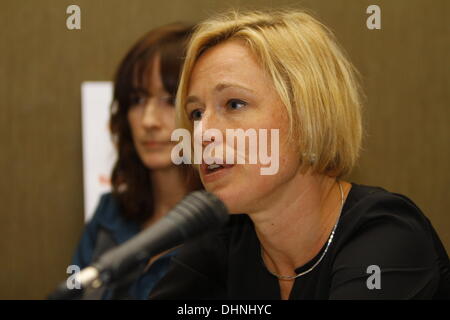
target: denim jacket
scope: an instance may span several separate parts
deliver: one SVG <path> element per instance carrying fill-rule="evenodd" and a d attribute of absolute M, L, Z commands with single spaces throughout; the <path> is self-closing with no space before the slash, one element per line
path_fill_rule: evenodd
<path fill-rule="evenodd" d="M 99 250 L 97 241 L 100 232 L 106 232 L 111 237 L 112 246 L 120 245 L 140 232 L 140 228 L 137 223 L 124 219 L 120 213 L 117 201 L 110 192 L 101 196 L 99 204 L 92 218 L 86 225 L 79 243 L 72 260 L 72 264 L 78 266 L 82 269 L 90 265 L 96 257 Z M 105 300 L 114 299 L 147 299 L 151 290 L 155 285 L 165 274 L 170 263 L 171 257 L 176 254 L 176 250 L 172 250 L 159 258 L 150 265 L 150 267 L 127 286 L 125 292 L 118 292 L 118 290 L 113 288 L 105 288 L 98 297 Z"/>

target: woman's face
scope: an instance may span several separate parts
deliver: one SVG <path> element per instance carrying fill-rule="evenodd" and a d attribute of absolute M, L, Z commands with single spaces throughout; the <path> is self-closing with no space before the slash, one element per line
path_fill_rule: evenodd
<path fill-rule="evenodd" d="M 270 79 L 263 70 L 254 56 L 244 43 L 238 40 L 225 42 L 213 47 L 204 53 L 195 64 L 190 80 L 186 106 L 186 111 L 191 120 L 201 121 L 203 133 L 206 129 L 215 128 L 220 130 L 224 139 L 224 150 L 231 145 L 229 141 L 225 141 L 226 129 L 255 129 L 258 133 L 260 129 L 279 129 L 279 171 L 273 175 L 261 175 L 260 168 L 267 165 L 261 165 L 258 158 L 258 164 L 248 164 L 248 149 L 247 147 L 245 164 L 238 164 L 213 172 L 209 171 L 204 164 L 200 166 L 200 176 L 206 189 L 214 193 L 225 202 L 231 213 L 250 213 L 264 210 L 273 200 L 277 199 L 290 180 L 297 174 L 299 167 L 299 158 L 293 143 L 287 143 L 286 139 L 288 132 L 289 123 L 287 113 Z M 225 164 L 225 154 L 221 156 Z M 248 138 L 245 143 L 248 147 Z M 270 142 L 268 147 L 270 155 Z M 270 141 L 270 136 L 266 139 Z"/>
<path fill-rule="evenodd" d="M 160 73 L 160 59 L 157 55 L 152 62 L 152 69 L 150 77 L 150 86 L 148 89 L 148 96 L 143 96 L 139 98 L 139 102 L 135 105 L 130 107 L 128 114 L 128 120 L 131 128 L 134 145 L 141 160 L 146 167 L 154 170 L 167 168 L 173 165 L 171 159 L 171 150 L 174 145 L 170 140 L 171 134 L 175 127 L 175 110 L 173 104 L 173 98 L 164 88 Z"/>

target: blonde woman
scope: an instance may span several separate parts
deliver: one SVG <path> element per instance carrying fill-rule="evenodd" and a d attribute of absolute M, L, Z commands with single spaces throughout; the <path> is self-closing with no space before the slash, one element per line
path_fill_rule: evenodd
<path fill-rule="evenodd" d="M 185 246 L 174 259 L 170 270 L 150 296 L 155 299 L 411 299 L 449 298 L 450 274 L 448 255 L 430 223 L 409 198 L 378 188 L 347 182 L 344 178 L 356 163 L 361 143 L 361 104 L 354 70 L 329 30 L 309 14 L 300 11 L 229 13 L 206 21 L 199 25 L 190 42 L 177 95 L 177 114 L 180 125 L 192 131 L 196 120 L 202 123 L 202 130 L 217 129 L 225 136 L 226 129 L 279 129 L 279 171 L 273 175 L 261 175 L 261 164 L 238 164 L 215 167 L 203 163 L 198 167 L 204 187 L 224 200 L 233 215 L 227 228 Z"/>

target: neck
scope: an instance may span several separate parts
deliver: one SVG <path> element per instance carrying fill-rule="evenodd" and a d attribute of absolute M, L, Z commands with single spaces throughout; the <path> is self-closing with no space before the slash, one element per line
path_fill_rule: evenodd
<path fill-rule="evenodd" d="M 327 241 L 332 230 L 338 219 L 341 209 L 341 194 L 335 178 L 321 175 L 299 174 L 277 191 L 270 206 L 263 211 L 252 213 L 250 216 L 254 223 L 256 232 L 263 249 L 265 263 L 270 270 L 280 275 L 287 276 L 295 275 L 294 270 L 306 263 L 316 256 Z M 345 191 L 344 184 L 341 185 Z"/>
<path fill-rule="evenodd" d="M 173 166 L 168 168 L 155 170 L 150 170 L 150 177 L 152 185 L 152 197 L 154 200 L 154 211 L 152 217 L 145 223 L 144 227 L 148 226 L 163 216 L 179 202 L 185 196 L 188 191 L 188 187 L 182 172 L 179 168 Z"/>

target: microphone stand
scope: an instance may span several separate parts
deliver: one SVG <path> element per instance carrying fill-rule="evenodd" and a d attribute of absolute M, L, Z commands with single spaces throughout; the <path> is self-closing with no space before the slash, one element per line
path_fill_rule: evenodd
<path fill-rule="evenodd" d="M 93 270 L 92 273 L 96 277 L 92 281 L 89 279 L 76 279 L 81 285 L 80 289 L 75 288 L 71 289 L 67 286 L 67 280 L 59 284 L 57 288 L 51 293 L 47 297 L 48 300 L 101 300 L 104 294 L 104 290 L 112 289 L 113 295 L 113 299 L 118 288 L 122 288 L 128 285 L 138 278 L 144 272 L 148 259 L 146 261 L 137 265 L 130 269 L 126 276 L 119 278 L 113 278 L 109 276 L 107 272 L 103 273 L 99 273 Z"/>
<path fill-rule="evenodd" d="M 76 275 L 76 281 L 83 288 L 95 288 L 120 282 L 124 274 L 129 274 L 142 269 L 151 257 L 168 249 L 173 248 L 202 233 L 209 231 L 213 228 L 218 228 L 226 223 L 229 217 L 227 208 L 223 202 L 212 194 L 205 191 L 195 191 L 188 195 L 180 202 L 166 215 L 149 228 L 117 247 L 111 249 L 101 256 L 93 265 L 86 268 Z M 66 282 L 58 286 L 57 290 L 50 295 L 49 299 L 73 299 L 80 298 L 83 294 L 82 290 L 74 291 L 69 289 Z"/>

